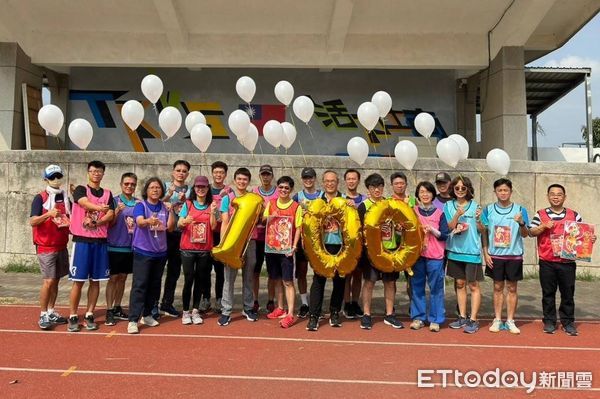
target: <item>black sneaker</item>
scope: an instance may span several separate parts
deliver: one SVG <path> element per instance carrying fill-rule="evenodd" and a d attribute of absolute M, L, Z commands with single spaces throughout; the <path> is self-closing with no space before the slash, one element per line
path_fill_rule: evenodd
<path fill-rule="evenodd" d="M 253 322 L 257 321 L 258 319 L 258 313 L 253 310 L 254 309 L 248 309 L 250 310 L 246 310 L 242 311 L 242 316 L 246 317 L 247 320 Z"/>
<path fill-rule="evenodd" d="M 307 325 L 306 330 L 311 331 L 317 331 L 318 329 L 318 321 L 319 319 L 317 315 L 312 314 L 309 316 L 309 320 Z"/>
<path fill-rule="evenodd" d="M 556 326 L 554 322 L 544 322 L 543 332 L 549 334 L 554 334 L 556 331 Z"/>
<path fill-rule="evenodd" d="M 565 331 L 566 334 L 570 336 L 577 336 L 578 334 L 578 332 L 574 324 L 575 323 L 570 323 L 565 326 L 562 327 L 563 331 Z"/>
<path fill-rule="evenodd" d="M 354 319 L 356 318 L 356 314 L 353 305 L 352 307 L 352 303 L 346 302 L 344 305 L 343 313 L 346 319 Z"/>
<path fill-rule="evenodd" d="M 399 320 L 398 319 L 395 314 L 389 314 L 384 317 L 384 324 L 388 325 L 396 329 L 402 329 L 404 328 L 403 323 Z"/>
<path fill-rule="evenodd" d="M 363 315 L 361 318 L 360 328 L 362 329 L 371 330 L 372 326 L 372 319 L 370 315 L 364 314 Z"/>
<path fill-rule="evenodd" d="M 304 304 L 300 306 L 300 307 L 298 315 L 299 318 L 306 318 L 309 312 L 309 306 L 305 304 Z"/>
<path fill-rule="evenodd" d="M 354 311 L 356 315 L 356 317 L 361 317 L 365 314 L 364 313 L 362 309 L 358 303 L 359 302 L 353 301 L 352 304 Z"/>
<path fill-rule="evenodd" d="M 48 317 L 51 323 L 54 324 L 67 324 L 67 318 L 64 317 L 55 311 L 54 312 L 48 315 Z"/>
<path fill-rule="evenodd" d="M 84 317 L 85 326 L 87 330 L 97 330 L 98 328 L 98 324 L 94 321 L 94 317 L 93 315 L 89 315 Z"/>
<path fill-rule="evenodd" d="M 80 330 L 79 321 L 78 316 L 73 316 L 68 319 L 68 326 L 67 330 L 70 332 L 79 332 Z"/>
<path fill-rule="evenodd" d="M 107 309 L 106 313 L 105 324 L 105 325 L 109 326 L 113 326 L 116 325 L 116 322 L 113 309 Z"/>
<path fill-rule="evenodd" d="M 125 313 L 124 312 L 121 306 L 115 306 L 113 310 L 113 315 L 115 319 L 124 321 L 128 321 L 128 315 Z"/>
<path fill-rule="evenodd" d="M 48 315 L 46 314 L 44 314 L 40 316 L 38 323 L 39 328 L 43 330 L 47 330 L 48 329 L 52 326 L 52 322 L 50 320 Z"/>
<path fill-rule="evenodd" d="M 165 304 L 161 305 L 160 310 L 166 315 L 171 317 L 178 318 L 179 317 L 179 313 L 173 305 L 163 305 Z"/>
<path fill-rule="evenodd" d="M 339 311 L 333 311 L 332 309 L 330 316 L 329 322 L 330 326 L 335 327 L 341 327 L 342 325 L 339 315 Z"/>

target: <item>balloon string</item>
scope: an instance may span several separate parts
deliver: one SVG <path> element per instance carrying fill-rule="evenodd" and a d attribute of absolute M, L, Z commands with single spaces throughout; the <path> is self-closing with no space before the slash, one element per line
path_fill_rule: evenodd
<path fill-rule="evenodd" d="M 393 168 L 391 150 L 389 144 L 387 132 L 384 118 L 380 118 L 381 120 L 384 132 L 384 136 L 386 140 L 386 146 L 388 151 L 388 155 L 390 166 L 390 170 L 394 169 Z"/>
<path fill-rule="evenodd" d="M 441 171 L 441 170 L 437 161 L 437 157 L 435 156 L 434 155 L 434 160 L 436 167 L 436 174 L 437 172 L 437 171 Z M 432 146 L 432 144 L 430 138 L 431 137 L 426 137 L 427 140 L 430 147 Z"/>
<path fill-rule="evenodd" d="M 156 104 L 157 103 L 153 103 L 153 109 L 155 113 L 155 115 L 159 116 L 157 115 L 159 115 L 158 110 Z"/>
<path fill-rule="evenodd" d="M 313 141 L 313 142 L 315 141 L 314 136 L 312 130 L 310 126 L 307 121 L 306 126 L 308 127 L 309 131 L 310 134 Z M 321 146 L 317 145 L 315 153 L 317 155 L 323 155 L 325 154 L 321 154 L 320 147 Z"/>
<path fill-rule="evenodd" d="M 380 164 L 379 157 L 377 156 L 375 156 L 377 162 L 378 168 L 379 169 L 381 170 L 381 166 Z M 370 136 L 369 134 L 373 132 L 371 131 L 369 131 L 365 128 L 366 135 L 370 142 Z M 373 148 L 373 155 L 376 155 L 375 152 L 376 149 L 374 143 L 371 143 L 371 144 Z"/>
<path fill-rule="evenodd" d="M 301 135 L 299 135 L 297 134 L 297 140 L 304 160 L 305 166 L 306 167 L 307 165 L 308 167 L 306 158 L 301 142 Z M 295 122 L 295 118 L 294 117 L 291 109 L 287 106 L 286 107 L 290 115 L 290 118 L 294 127 L 296 131 L 297 132 L 298 132 Z"/>

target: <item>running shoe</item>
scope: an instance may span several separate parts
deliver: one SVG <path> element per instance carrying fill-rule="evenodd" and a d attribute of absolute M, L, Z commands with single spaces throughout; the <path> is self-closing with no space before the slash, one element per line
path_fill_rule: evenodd
<path fill-rule="evenodd" d="M 489 328 L 489 331 L 495 333 L 499 332 L 501 330 L 503 322 L 501 321 L 503 320 L 496 319 L 495 318 Z M 513 323 L 514 325 L 514 322 Z"/>
<path fill-rule="evenodd" d="M 439 332 L 440 330 L 440 325 L 437 323 L 430 323 L 430 324 L 429 328 L 431 332 Z"/>
<path fill-rule="evenodd" d="M 54 311 L 50 314 L 48 314 L 48 317 L 51 323 L 54 324 L 67 324 L 67 318 L 64 317 L 59 314 L 58 312 Z"/>
<path fill-rule="evenodd" d="M 309 316 L 309 320 L 307 324 L 306 330 L 311 331 L 317 331 L 318 329 L 318 325 L 319 317 L 316 315 L 312 314 Z"/>
<path fill-rule="evenodd" d="M 565 326 L 562 327 L 563 331 L 565 331 L 566 334 L 570 336 L 577 336 L 578 334 L 578 332 L 574 324 L 575 323 L 570 323 Z"/>
<path fill-rule="evenodd" d="M 127 330 L 128 334 L 137 334 L 139 333 L 139 329 L 137 323 L 133 321 L 128 322 L 128 326 Z"/>
<path fill-rule="evenodd" d="M 116 325 L 116 321 L 114 315 L 114 311 L 111 309 L 107 309 L 106 313 L 105 322 L 104 324 L 108 326 L 112 326 Z"/>
<path fill-rule="evenodd" d="M 448 325 L 450 329 L 457 329 L 464 328 L 464 327 L 467 323 L 468 319 L 464 318 L 459 316 L 457 320 L 453 322 Z"/>
<path fill-rule="evenodd" d="M 410 325 L 410 329 L 414 330 L 418 330 L 424 327 L 424 325 L 425 325 L 423 321 L 418 319 L 414 319 L 411 323 Z"/>
<path fill-rule="evenodd" d="M 331 311 L 329 322 L 330 326 L 335 327 L 341 327 L 342 325 L 341 320 L 340 322 L 339 312 L 337 311 Z"/>
<path fill-rule="evenodd" d="M 549 334 L 554 334 L 556 330 L 556 326 L 554 322 L 546 322 L 544 323 L 543 332 Z"/>
<path fill-rule="evenodd" d="M 67 330 L 70 332 L 79 332 L 80 330 L 79 320 L 78 316 L 73 316 L 68 319 L 68 326 Z"/>
<path fill-rule="evenodd" d="M 242 316 L 243 316 L 249 321 L 254 322 L 258 320 L 258 313 L 253 310 L 254 309 L 250 309 L 248 310 L 243 310 L 242 312 Z"/>
<path fill-rule="evenodd" d="M 189 311 L 184 310 L 182 314 L 182 324 L 184 325 L 188 325 L 192 324 L 192 320 L 191 315 Z"/>
<path fill-rule="evenodd" d="M 507 320 L 505 324 L 507 329 L 512 333 L 515 334 L 520 334 L 520 330 L 516 325 L 514 320 Z"/>
<path fill-rule="evenodd" d="M 272 319 L 276 319 L 285 317 L 287 314 L 287 312 L 283 309 L 279 307 L 276 307 L 272 312 L 267 315 L 267 318 Z"/>
<path fill-rule="evenodd" d="M 203 324 L 203 320 L 198 310 L 197 309 L 193 309 L 191 316 L 191 320 L 194 325 L 198 325 Z"/>
<path fill-rule="evenodd" d="M 355 308 L 354 310 L 353 303 L 347 302 L 344 305 L 343 313 L 346 319 L 355 319 L 356 317 Z"/>
<path fill-rule="evenodd" d="M 160 308 L 160 309 L 163 313 L 164 314 L 171 317 L 178 318 L 180 314 L 179 313 L 173 305 L 162 305 Z"/>
<path fill-rule="evenodd" d="M 286 329 L 292 326 L 294 326 L 293 325 L 295 321 L 294 316 L 291 314 L 287 314 L 287 316 L 283 318 L 280 322 L 281 327 Z"/>
<path fill-rule="evenodd" d="M 43 330 L 47 330 L 48 329 L 52 326 L 52 322 L 50 321 L 49 317 L 45 312 L 44 314 L 40 316 L 38 323 L 39 328 Z"/>
<path fill-rule="evenodd" d="M 221 315 L 217 321 L 219 326 L 226 326 L 230 324 L 231 320 L 231 316 L 229 315 Z"/>
<path fill-rule="evenodd" d="M 464 332 L 470 334 L 476 333 L 479 329 L 480 327 L 479 322 L 475 320 L 469 319 L 464 327 Z"/>
<path fill-rule="evenodd" d="M 372 328 L 372 319 L 370 315 L 365 314 L 361 317 L 360 328 L 362 329 L 371 330 Z"/>
<path fill-rule="evenodd" d="M 309 312 L 309 306 L 305 304 L 302 304 L 299 309 L 298 317 L 302 318 L 306 318 L 308 316 Z"/>
<path fill-rule="evenodd" d="M 113 314 L 114 318 L 118 320 L 127 321 L 128 319 L 128 315 L 125 313 L 120 305 L 118 305 L 113 308 Z"/>
<path fill-rule="evenodd" d="M 149 327 L 155 327 L 159 325 L 160 323 L 151 316 L 146 316 L 141 319 L 142 324 L 143 324 Z"/>
<path fill-rule="evenodd" d="M 94 316 L 92 315 L 86 315 L 84 318 L 85 326 L 87 330 L 96 330 L 98 329 L 98 325 L 94 320 Z"/>
<path fill-rule="evenodd" d="M 389 314 L 384 317 L 384 324 L 388 325 L 396 329 L 403 329 L 404 327 L 402 322 L 397 318 L 395 314 Z"/>

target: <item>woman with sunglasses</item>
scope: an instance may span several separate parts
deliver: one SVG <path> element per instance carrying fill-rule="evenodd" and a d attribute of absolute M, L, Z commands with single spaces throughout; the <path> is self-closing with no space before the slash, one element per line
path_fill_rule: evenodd
<path fill-rule="evenodd" d="M 212 264 L 210 252 L 213 246 L 213 232 L 217 227 L 217 221 L 215 215 L 218 204 L 213 199 L 207 176 L 197 176 L 194 181 L 193 190 L 179 213 L 178 227 L 182 230 L 182 234 L 180 244 L 182 264 L 184 276 L 184 285 L 182 293 L 183 311 L 182 324 L 186 325 L 193 324 L 202 324 L 203 320 L 199 311 L 202 292 L 210 291 L 210 283 Z M 190 314 L 190 299 L 192 299 L 192 311 Z"/>
<path fill-rule="evenodd" d="M 474 190 L 471 180 L 464 176 L 458 176 L 451 181 L 450 192 L 453 199 L 445 204 L 444 212 L 450 231 L 446 247 L 448 252 L 447 275 L 455 279 L 457 298 L 459 309 L 459 316 L 457 320 L 449 324 L 449 328 L 458 329 L 463 328 L 464 332 L 472 334 L 479 330 L 479 324 L 477 317 L 481 300 L 479 281 L 483 280 L 482 260 L 481 256 L 482 244 L 482 236 L 485 232 L 485 227 L 487 223 L 479 205 L 473 200 Z M 470 318 L 467 318 L 467 283 L 471 293 L 471 309 Z"/>

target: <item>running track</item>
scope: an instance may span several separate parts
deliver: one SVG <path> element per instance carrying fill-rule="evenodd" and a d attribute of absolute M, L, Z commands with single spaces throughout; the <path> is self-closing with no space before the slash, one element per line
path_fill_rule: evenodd
<path fill-rule="evenodd" d="M 215 314 L 210 314 L 202 326 L 182 326 L 180 321 L 163 317 L 158 328 L 141 328 L 141 334 L 133 336 L 126 333 L 126 321 L 111 327 L 101 325 L 97 332 L 66 333 L 66 326 L 58 326 L 52 331 L 39 331 L 36 323 L 39 312 L 35 306 L 0 306 L 0 398 L 56 398 L 80 396 L 88 398 L 125 397 L 167 398 L 176 397 L 290 397 L 335 399 L 357 397 L 405 398 L 436 397 L 451 398 L 474 394 L 478 397 L 585 398 L 600 397 L 600 323 L 596 321 L 579 322 L 580 337 L 569 337 L 561 331 L 553 335 L 542 334 L 540 321 L 520 321 L 521 335 L 515 336 L 505 331 L 495 334 L 487 332 L 489 321 L 483 321 L 480 332 L 471 336 L 445 327 L 437 334 L 427 331 L 395 330 L 383 324 L 381 317 L 374 319 L 375 325 L 372 331 L 361 331 L 357 321 L 344 321 L 342 328 L 333 329 L 323 320 L 317 333 L 307 332 L 305 319 L 288 330 L 281 329 L 276 322 L 263 317 L 256 323 L 248 322 L 235 313 L 233 323 L 226 327 L 217 326 Z M 593 377 L 591 390 L 537 389 L 528 395 L 523 388 L 459 388 L 452 385 L 442 389 L 439 376 L 432 381 L 439 384 L 433 388 L 417 388 L 417 369 L 457 369 L 463 372 L 474 370 L 482 373 L 497 368 L 503 371 L 527 372 L 527 381 L 531 380 L 531 372 L 589 371 Z M 97 311 L 97 322 L 104 323 L 103 311 Z"/>

